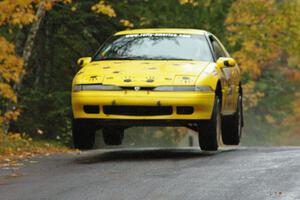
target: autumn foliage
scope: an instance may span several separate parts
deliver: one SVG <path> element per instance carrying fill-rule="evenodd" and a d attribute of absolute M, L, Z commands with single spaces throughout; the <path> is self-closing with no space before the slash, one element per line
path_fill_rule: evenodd
<path fill-rule="evenodd" d="M 72 65 L 78 57 L 90 54 L 111 34 L 121 29 L 160 27 L 175 27 L 207 29 L 217 35 L 228 48 L 243 70 L 244 97 L 245 109 L 258 108 L 259 112 L 265 112 L 262 118 L 272 125 L 287 125 L 296 124 L 299 119 L 299 97 L 295 91 L 288 92 L 293 95 L 290 104 L 294 112 L 278 109 L 280 113 L 278 118 L 268 111 L 276 109 L 268 108 L 261 102 L 273 95 L 272 91 L 282 83 L 282 79 L 271 77 L 267 72 L 275 72 L 286 81 L 288 85 L 277 90 L 286 90 L 289 86 L 297 88 L 297 84 L 300 79 L 300 1 L 294 0 L 287 1 L 269 0 L 219 0 L 215 1 L 207 0 L 163 0 L 137 1 L 131 4 L 125 0 L 112 1 L 108 0 L 90 0 L 82 1 L 60 0 L 1 0 L 0 6 L 0 128 L 6 131 L 9 122 L 25 115 L 23 127 L 34 126 L 29 132 L 36 130 L 46 129 L 53 123 L 61 123 L 60 117 L 67 118 L 57 131 L 64 134 L 54 134 L 52 129 L 44 131 L 46 136 L 52 134 L 50 138 L 61 138 L 69 134 L 70 124 L 70 110 L 61 107 L 69 102 L 64 99 L 69 99 L 66 93 L 70 90 L 70 85 L 61 83 L 60 79 L 70 80 L 77 68 Z M 37 20 L 37 11 L 41 4 L 48 17 L 42 25 L 41 31 L 43 35 L 34 40 L 34 53 L 25 71 L 23 55 L 24 44 L 30 33 L 30 29 Z M 41 108 L 48 109 L 43 117 L 30 116 L 35 108 L 37 114 Z M 35 122 L 35 118 L 43 119 L 43 122 Z M 61 72 L 65 77 L 58 77 L 56 81 L 53 76 L 61 76 Z M 24 78 L 27 84 L 20 85 Z M 26 113 L 29 106 L 31 111 Z M 20 97 L 24 98 L 20 104 Z M 26 94 L 21 94 L 24 89 Z M 48 62 L 50 67 L 46 68 Z"/>
<path fill-rule="evenodd" d="M 229 32 L 228 40 L 232 46 L 239 46 L 239 49 L 232 55 L 241 63 L 243 72 L 245 74 L 249 74 L 251 79 L 245 86 L 246 90 L 252 92 L 246 98 L 250 106 L 256 105 L 257 99 L 264 96 L 263 91 L 257 92 L 256 96 L 253 90 L 254 86 L 253 80 L 258 80 L 264 71 L 269 69 L 279 71 L 292 81 L 300 80 L 299 64 L 300 40 L 299 30 L 300 26 L 300 18 L 298 13 L 300 12 L 300 2 L 298 1 L 255 0 L 236 0 L 233 4 L 226 21 L 226 25 Z"/>
<path fill-rule="evenodd" d="M 17 104 L 17 97 L 15 89 L 14 91 L 15 86 L 19 83 L 20 77 L 24 72 L 22 59 L 16 54 L 14 44 L 10 42 L 4 37 L 0 35 L 0 100 L 1 104 L 0 111 L 0 126 L 10 120 L 15 120 L 20 113 L 14 109 L 9 109 L 11 104 Z M 9 0 L 0 2 L 0 26 L 13 26 L 18 25 L 27 24 L 31 23 L 34 19 L 34 15 L 31 3 L 31 1 L 7 1 Z"/>
<path fill-rule="evenodd" d="M 286 96 L 294 96 L 290 102 L 284 102 L 284 96 L 273 100 L 277 102 L 283 101 L 281 104 L 285 109 L 278 107 L 281 103 L 266 102 L 264 107 L 260 109 L 266 113 L 261 113 L 265 121 L 278 129 L 287 126 L 292 127 L 290 136 L 281 138 L 282 144 L 296 144 L 292 141 L 299 137 L 297 131 L 299 128 L 298 124 L 300 115 L 299 108 L 300 102 L 298 93 L 300 78 L 300 14 L 300 1 L 254 0 L 237 0 L 232 4 L 231 11 L 227 17 L 226 22 L 228 33 L 228 40 L 231 45 L 237 49 L 233 55 L 241 64 L 244 75 L 248 77 L 244 83 L 245 97 L 246 106 L 256 106 L 260 100 L 263 101 L 264 97 L 270 101 L 270 95 L 275 88 L 281 93 Z M 266 72 L 282 76 L 282 81 L 272 80 L 272 77 L 265 76 Z M 272 85 L 264 85 L 260 83 L 268 77 L 269 81 L 275 83 Z M 287 104 L 290 105 L 290 110 L 286 111 Z M 267 108 L 268 104 L 270 108 L 270 112 Z"/>
<path fill-rule="evenodd" d="M 35 141 L 27 135 L 18 133 L 13 133 L 3 134 L 0 129 L 0 168 L 15 168 L 20 167 L 21 163 L 19 163 L 25 159 L 28 159 L 38 155 L 47 155 L 64 152 L 71 152 L 70 149 L 58 144 L 45 141 L 43 142 L 39 141 Z"/>
<path fill-rule="evenodd" d="M 17 55 L 15 51 L 15 45 L 4 37 L 0 35 L 0 99 L 1 103 L 0 112 L 0 127 L 5 128 L 2 124 L 7 124 L 11 120 L 16 120 L 20 113 L 20 112 L 17 108 L 17 90 L 20 80 L 25 73 L 23 64 L 22 55 Z M 71 0 L 47 0 L 43 1 L 37 0 L 4 0 L 0 2 L 0 27 L 4 27 L 8 28 L 10 34 L 13 34 L 13 28 L 17 26 L 21 28 L 22 26 L 31 24 L 36 19 L 35 10 L 35 6 L 39 4 L 43 4 L 45 9 L 50 10 L 55 3 L 61 2 L 67 3 L 71 3 Z"/>
<path fill-rule="evenodd" d="M 230 13 L 226 21 L 227 28 L 230 33 L 228 40 L 230 41 L 231 45 L 236 45 L 238 42 L 241 47 L 234 55 L 245 67 L 243 68 L 244 72 L 249 72 L 254 79 L 257 79 L 265 68 L 276 67 L 280 70 L 284 68 L 280 65 L 274 66 L 279 58 L 286 59 L 298 57 L 300 49 L 299 45 L 300 39 L 299 31 L 300 25 L 300 18 L 298 14 L 300 11 L 300 1 L 282 1 L 281 3 L 275 0 L 238 0 L 233 5 Z M 287 62 L 279 64 L 288 64 Z"/>

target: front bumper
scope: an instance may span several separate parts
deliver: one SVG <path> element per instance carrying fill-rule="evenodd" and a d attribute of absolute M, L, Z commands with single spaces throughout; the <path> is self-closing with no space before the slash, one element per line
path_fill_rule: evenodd
<path fill-rule="evenodd" d="M 215 96 L 215 92 L 169 92 L 147 91 L 82 91 L 78 92 L 72 92 L 72 103 L 73 115 L 75 119 L 94 119 L 105 120 L 103 119 L 116 120 L 206 120 L 210 119 L 212 114 Z M 172 106 L 172 113 L 165 115 L 157 115 L 153 116 L 145 115 L 134 116 L 130 115 L 106 114 L 102 111 L 104 106 L 153 106 L 157 107 L 162 106 Z M 178 114 L 176 110 L 178 106 L 189 106 L 194 108 L 194 112 L 191 114 Z M 99 106 L 99 113 L 86 113 L 83 106 Z"/>

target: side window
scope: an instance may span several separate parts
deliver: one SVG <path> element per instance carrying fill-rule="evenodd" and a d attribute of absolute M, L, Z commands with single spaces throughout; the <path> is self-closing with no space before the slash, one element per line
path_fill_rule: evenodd
<path fill-rule="evenodd" d="M 210 38 L 213 49 L 216 56 L 216 60 L 217 59 L 220 57 L 226 57 L 226 55 L 219 43 L 211 36 Z"/>

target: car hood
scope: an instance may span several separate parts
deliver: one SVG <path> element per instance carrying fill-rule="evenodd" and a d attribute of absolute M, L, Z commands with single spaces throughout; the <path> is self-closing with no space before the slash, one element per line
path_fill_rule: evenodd
<path fill-rule="evenodd" d="M 143 86 L 147 87 L 162 85 L 194 85 L 198 77 L 204 69 L 208 66 L 209 62 L 195 61 L 97 61 L 89 64 L 80 70 L 77 74 L 74 79 L 74 84 L 105 84 L 123 86 Z"/>

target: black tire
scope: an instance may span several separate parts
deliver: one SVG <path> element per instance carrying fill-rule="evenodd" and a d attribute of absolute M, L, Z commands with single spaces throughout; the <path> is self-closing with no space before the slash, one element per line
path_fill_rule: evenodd
<path fill-rule="evenodd" d="M 95 127 L 81 120 L 79 120 L 73 119 L 72 124 L 72 129 L 73 141 L 74 147 L 81 150 L 85 150 L 92 149 L 94 145 L 95 141 L 95 134 L 96 130 Z"/>
<path fill-rule="evenodd" d="M 222 136 L 224 144 L 229 145 L 237 145 L 240 143 L 240 139 L 242 134 L 243 120 L 243 114 L 242 97 L 240 94 L 238 97 L 238 101 L 236 111 L 232 116 L 224 116 L 222 120 Z"/>
<path fill-rule="evenodd" d="M 109 127 L 107 128 L 103 128 L 102 133 L 103 131 L 103 135 L 104 143 L 107 145 L 121 145 L 124 137 L 124 128 L 122 127 Z"/>
<path fill-rule="evenodd" d="M 221 140 L 221 107 L 219 97 L 216 96 L 214 105 L 213 112 L 211 119 L 205 126 L 202 132 L 200 129 L 199 136 L 199 142 L 201 150 L 210 151 L 217 151 L 220 143 L 221 143 L 220 138 Z"/>

